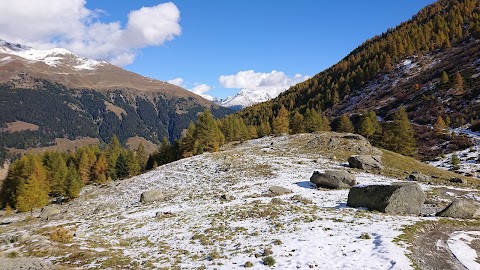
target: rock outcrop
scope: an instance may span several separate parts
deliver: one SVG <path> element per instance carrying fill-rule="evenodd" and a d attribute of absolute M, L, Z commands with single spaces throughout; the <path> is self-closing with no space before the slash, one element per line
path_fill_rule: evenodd
<path fill-rule="evenodd" d="M 365 207 L 371 210 L 375 210 L 390 214 L 419 215 L 421 212 L 422 206 L 425 201 L 426 197 L 425 193 L 421 189 L 419 185 L 415 183 L 403 182 L 399 182 L 388 185 L 378 185 L 356 186 L 351 188 L 348 197 L 347 206 L 354 207 Z"/>
<path fill-rule="evenodd" d="M 373 156 L 374 155 L 355 155 L 348 158 L 348 162 L 350 167 L 352 168 L 356 168 L 364 170 L 383 170 L 383 166 L 381 160 L 381 156 L 377 155 Z"/>
<path fill-rule="evenodd" d="M 458 218 L 463 219 L 476 218 L 480 217 L 480 204 L 476 201 L 465 199 L 461 199 L 457 198 L 449 205 L 444 209 L 436 214 L 436 216 L 445 217 Z"/>
<path fill-rule="evenodd" d="M 324 172 L 315 171 L 311 177 L 310 182 L 314 183 L 318 187 L 320 187 L 332 189 L 349 188 L 357 184 L 355 175 L 345 171 L 335 170 L 328 170 Z"/>

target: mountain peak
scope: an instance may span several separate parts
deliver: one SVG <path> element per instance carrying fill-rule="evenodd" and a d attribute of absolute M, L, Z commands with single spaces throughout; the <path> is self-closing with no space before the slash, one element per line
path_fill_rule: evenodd
<path fill-rule="evenodd" d="M 243 89 L 235 95 L 227 97 L 227 98 L 215 101 L 222 106 L 237 109 L 242 109 L 249 106 L 266 101 L 272 99 L 272 98 L 269 94 L 265 92 L 260 90 Z"/>
<path fill-rule="evenodd" d="M 4 40 L 0 40 L 0 54 L 6 54 L 20 57 L 33 63 L 36 62 L 42 62 L 49 66 L 55 67 L 65 65 L 77 70 L 93 70 L 100 66 L 107 64 L 108 62 L 89 59 L 77 55 L 64 48 L 56 48 L 43 50 L 39 50 L 31 47 L 20 44 L 11 43 Z"/>

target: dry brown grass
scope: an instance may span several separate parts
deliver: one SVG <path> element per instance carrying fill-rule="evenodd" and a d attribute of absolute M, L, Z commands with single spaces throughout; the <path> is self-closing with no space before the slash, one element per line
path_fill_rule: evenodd
<path fill-rule="evenodd" d="M 136 136 L 134 137 L 132 137 L 127 140 L 126 144 L 130 149 L 134 150 L 138 149 L 139 144 L 142 143 L 147 153 L 150 154 L 158 150 L 158 145 L 155 144 L 149 141 L 142 137 Z"/>
<path fill-rule="evenodd" d="M 8 150 L 14 153 L 24 154 L 27 153 L 42 153 L 48 151 L 61 151 L 59 152 L 68 151 L 74 151 L 78 148 L 90 145 L 98 145 L 100 142 L 98 138 L 91 138 L 88 137 L 84 138 L 80 138 L 72 141 L 68 139 L 63 138 L 59 138 L 55 139 L 55 145 L 46 147 L 34 148 L 30 148 L 25 150 L 23 149 L 8 148 Z"/>
<path fill-rule="evenodd" d="M 16 122 L 7 123 L 7 126 L 6 131 L 11 133 L 16 132 L 24 131 L 28 130 L 35 131 L 39 129 L 39 126 L 31 123 L 20 121 L 14 121 Z"/>
<path fill-rule="evenodd" d="M 454 177 L 462 178 L 467 180 L 468 186 L 477 187 L 480 185 L 480 180 L 476 178 L 462 176 L 453 172 L 437 168 L 421 162 L 415 159 L 408 157 L 386 150 L 382 150 L 383 154 L 382 159 L 385 168 L 383 172 L 384 175 L 395 177 L 402 179 L 406 178 L 410 173 L 415 172 L 419 172 L 429 176 L 435 176 L 439 178 L 432 178 L 432 182 L 440 183 L 444 184 L 450 179 Z"/>
<path fill-rule="evenodd" d="M 126 111 L 123 108 L 116 106 L 113 104 L 106 101 L 104 101 L 105 107 L 106 105 L 106 110 L 109 111 L 113 112 L 121 121 L 122 119 L 122 114 L 123 114 L 127 115 Z"/>

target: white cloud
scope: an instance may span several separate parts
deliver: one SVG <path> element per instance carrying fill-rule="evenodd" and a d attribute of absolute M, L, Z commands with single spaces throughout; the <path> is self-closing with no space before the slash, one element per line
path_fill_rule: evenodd
<path fill-rule="evenodd" d="M 212 89 L 211 86 L 210 86 L 206 84 L 195 84 L 193 88 L 187 89 L 190 91 L 198 95 L 203 95 Z"/>
<path fill-rule="evenodd" d="M 181 34 L 181 28 L 179 24 L 180 12 L 176 6 L 171 2 L 131 11 L 128 15 L 128 20 L 125 26 L 118 22 L 103 23 L 97 20 L 102 15 L 102 11 L 96 10 L 90 10 L 85 7 L 86 0 L 44 0 L 40 1 L 22 0 L 1 0 L 0 5 L 0 38 L 10 41 L 41 48 L 64 47 L 82 56 L 110 61 L 115 64 L 124 65 L 132 63 L 137 55 L 139 49 L 150 46 L 159 46 Z"/>
<path fill-rule="evenodd" d="M 297 74 L 292 77 L 290 77 L 283 72 L 274 70 L 269 73 L 260 73 L 253 70 L 248 70 L 246 71 L 241 71 L 234 75 L 221 75 L 218 80 L 221 85 L 226 88 L 248 89 L 257 92 L 264 91 L 272 97 L 276 97 L 282 92 L 290 87 L 306 80 L 310 77 L 299 74 Z"/>
<path fill-rule="evenodd" d="M 171 84 L 177 85 L 177 86 L 185 88 L 184 81 L 184 79 L 182 78 L 176 78 L 174 79 L 166 81 Z"/>

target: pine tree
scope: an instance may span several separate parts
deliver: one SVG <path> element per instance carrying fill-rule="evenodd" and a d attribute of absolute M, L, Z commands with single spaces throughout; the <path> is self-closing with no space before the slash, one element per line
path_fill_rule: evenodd
<path fill-rule="evenodd" d="M 297 110 L 293 116 L 291 121 L 290 122 L 290 129 L 292 134 L 302 133 L 304 130 L 304 121 L 303 123 L 304 118 L 302 114 L 300 114 Z"/>
<path fill-rule="evenodd" d="M 78 170 L 80 177 L 82 180 L 83 184 L 85 184 L 89 183 L 90 179 L 91 167 L 91 163 L 89 159 L 88 154 L 86 151 L 82 151 L 80 155 L 80 158 L 78 162 Z"/>
<path fill-rule="evenodd" d="M 126 154 L 127 159 L 128 175 L 130 177 L 132 177 L 139 174 L 140 170 L 140 166 L 139 168 L 137 157 L 136 158 L 135 152 L 129 149 L 128 151 L 127 149 L 127 156 Z M 167 161 L 170 162 L 170 160 Z"/>
<path fill-rule="evenodd" d="M 304 128 L 306 132 L 310 133 L 314 132 L 321 131 L 324 129 L 322 128 L 324 124 L 322 120 L 322 116 L 320 113 L 313 109 L 307 109 L 304 116 Z"/>
<path fill-rule="evenodd" d="M 193 136 L 195 140 L 194 145 L 194 154 L 200 154 L 206 151 L 209 152 L 214 152 L 218 151 L 219 147 L 224 143 L 225 139 L 221 131 L 218 127 L 216 122 L 213 117 L 210 111 L 207 108 L 203 113 L 199 115 L 197 124 L 194 131 L 194 136 Z"/>
<path fill-rule="evenodd" d="M 464 83 L 463 78 L 459 72 L 456 72 L 454 81 L 453 86 L 453 87 L 455 91 L 455 95 L 463 95 L 464 93 Z"/>
<path fill-rule="evenodd" d="M 269 122 L 265 120 L 266 121 L 262 121 L 259 127 L 258 132 L 259 137 L 262 137 L 270 135 L 272 132 L 271 126 Z"/>
<path fill-rule="evenodd" d="M 436 122 L 434 124 L 434 129 L 437 135 L 440 135 L 445 133 L 445 128 L 446 130 L 447 126 L 445 122 L 441 116 L 439 115 L 437 118 Z"/>
<path fill-rule="evenodd" d="M 406 111 L 404 107 L 400 107 L 394 116 L 393 124 L 392 122 L 384 133 L 385 148 L 404 155 L 410 156 L 414 156 L 416 153 L 416 144 L 414 136 L 414 132 L 408 119 Z"/>
<path fill-rule="evenodd" d="M 34 208 L 41 207 L 45 206 L 48 202 L 49 196 L 49 189 L 48 184 L 46 180 L 46 174 L 42 164 L 38 156 L 31 156 L 29 162 L 29 166 L 31 170 L 28 177 L 25 182 L 17 187 L 17 195 L 15 207 L 18 211 L 23 212 L 29 211 Z"/>
<path fill-rule="evenodd" d="M 257 128 L 255 127 L 256 126 L 250 125 L 246 128 L 248 128 L 249 136 L 251 139 L 255 139 L 259 137 L 258 134 Z"/>
<path fill-rule="evenodd" d="M 360 125 L 358 131 L 359 134 L 367 138 L 368 139 L 375 133 L 375 129 L 374 124 L 373 124 L 371 119 L 367 114 L 363 114 L 360 119 Z"/>
<path fill-rule="evenodd" d="M 282 105 L 279 110 L 277 115 L 274 119 L 272 123 L 272 128 L 273 134 L 278 135 L 289 133 L 289 123 L 288 112 L 283 105 Z"/>
<path fill-rule="evenodd" d="M 445 72 L 447 71 L 443 71 L 441 75 L 441 83 L 443 84 L 447 84 L 449 81 L 449 77 L 447 73 Z"/>
<path fill-rule="evenodd" d="M 125 153 L 122 151 L 119 156 L 117 160 L 115 168 L 116 168 L 116 175 L 118 178 L 119 179 L 124 179 L 128 177 L 129 176 L 128 165 L 128 159 Z"/>
<path fill-rule="evenodd" d="M 66 181 L 66 194 L 69 199 L 72 199 L 77 198 L 83 186 L 83 183 L 73 162 L 68 163 L 68 169 Z"/>
<path fill-rule="evenodd" d="M 46 152 L 43 157 L 43 164 L 46 170 L 46 175 L 47 183 L 49 183 L 51 195 L 54 196 L 61 196 L 65 195 L 66 184 L 66 180 L 68 169 L 65 161 L 61 154 L 57 152 Z"/>
<path fill-rule="evenodd" d="M 93 170 L 92 174 L 93 174 L 92 180 L 97 183 L 102 184 L 106 182 L 107 182 L 107 174 L 108 166 L 109 166 L 107 158 L 102 152 L 97 159 L 94 166 L 93 165 Z"/>
<path fill-rule="evenodd" d="M 350 119 L 347 114 L 343 114 L 340 119 L 337 129 L 337 132 L 353 133 L 355 130 L 353 125 Z"/>
<path fill-rule="evenodd" d="M 144 172 L 146 169 L 147 162 L 148 158 L 148 155 L 142 143 L 140 142 L 137 148 L 136 154 L 138 162 L 138 166 L 140 167 L 140 172 Z"/>
<path fill-rule="evenodd" d="M 195 140 L 194 136 L 195 132 L 195 124 L 192 122 L 190 122 L 185 134 L 182 138 L 180 142 L 180 146 L 181 156 L 184 157 L 188 157 L 193 156 L 194 146 Z"/>

